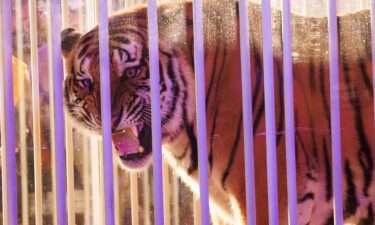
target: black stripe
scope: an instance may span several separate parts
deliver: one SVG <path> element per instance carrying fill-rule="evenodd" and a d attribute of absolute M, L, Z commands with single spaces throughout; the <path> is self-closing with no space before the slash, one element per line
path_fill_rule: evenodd
<path fill-rule="evenodd" d="M 161 94 L 166 91 L 167 88 L 166 87 L 165 79 L 163 75 L 164 73 L 164 69 L 160 61 L 159 60 L 160 76 L 160 83 L 161 87 L 160 88 L 160 94 Z"/>
<path fill-rule="evenodd" d="M 265 106 L 265 101 L 263 97 L 262 100 L 262 101 L 259 107 L 255 113 L 255 117 L 253 121 L 253 135 L 255 135 L 257 130 L 258 130 L 259 125 L 263 116 L 264 116 L 264 111 L 265 109 L 264 104 Z"/>
<path fill-rule="evenodd" d="M 184 150 L 184 152 L 179 156 L 174 155 L 175 158 L 179 160 L 183 160 L 181 159 L 185 158 L 185 156 L 186 156 L 189 149 L 187 146 Z"/>
<path fill-rule="evenodd" d="M 359 90 L 353 85 L 351 81 L 347 62 L 345 57 L 343 57 L 343 64 L 344 68 L 344 78 L 347 90 L 349 93 L 349 99 L 355 114 L 355 118 L 354 119 L 356 131 L 360 147 L 357 155 L 363 172 L 364 178 L 364 182 L 365 184 L 363 188 L 363 192 L 366 197 L 369 196 L 368 192 L 373 178 L 373 174 L 374 166 L 371 149 L 368 139 L 365 132 L 365 128 L 362 113 L 360 99 L 358 95 Z"/>
<path fill-rule="evenodd" d="M 329 218 L 328 216 L 328 218 L 324 224 L 325 225 L 334 225 L 334 218 L 332 213 Z"/>
<path fill-rule="evenodd" d="M 252 66 L 254 66 L 255 76 L 255 86 L 252 94 L 253 96 L 252 108 L 254 112 L 258 99 L 258 98 L 262 92 L 261 92 L 260 88 L 261 89 L 263 78 L 263 71 L 261 59 L 259 55 L 258 51 L 254 46 L 252 49 L 252 52 L 254 52 L 254 57 L 255 65 Z"/>
<path fill-rule="evenodd" d="M 88 44 L 84 46 L 81 50 L 78 55 L 78 58 L 81 58 L 87 51 L 90 46 L 90 44 Z"/>
<path fill-rule="evenodd" d="M 323 138 L 323 157 L 325 165 L 326 181 L 325 192 L 326 190 L 326 201 L 328 202 L 331 200 L 332 196 L 332 178 L 330 162 L 328 155 L 328 150 L 326 140 L 327 139 Z"/>
<path fill-rule="evenodd" d="M 356 189 L 355 185 L 353 181 L 355 179 L 353 176 L 352 171 L 350 167 L 350 163 L 347 159 L 345 162 L 345 176 L 347 185 L 346 192 L 346 198 L 344 210 L 344 217 L 347 218 L 351 216 L 355 215 L 356 212 L 359 205 L 356 195 Z"/>
<path fill-rule="evenodd" d="M 217 118 L 218 114 L 218 107 L 216 107 L 213 120 L 213 124 L 210 137 L 210 145 L 209 160 L 210 168 L 212 171 L 213 157 L 213 147 L 214 137 L 216 129 Z"/>
<path fill-rule="evenodd" d="M 109 36 L 114 36 L 118 34 L 122 36 L 126 35 L 127 34 L 131 34 L 141 37 L 143 42 L 146 42 L 146 38 L 144 37 L 143 33 L 142 33 L 139 31 L 135 29 L 129 28 L 128 27 L 125 31 L 123 28 L 124 27 L 122 27 L 118 29 L 113 29 L 113 27 L 111 27 L 111 29 L 109 31 Z"/>
<path fill-rule="evenodd" d="M 119 43 L 126 44 L 130 44 L 130 40 L 129 39 L 122 36 L 114 36 L 116 37 L 112 37 L 111 40 Z"/>
<path fill-rule="evenodd" d="M 95 34 L 94 34 L 91 32 L 89 33 L 82 38 L 82 41 L 80 41 L 80 45 L 84 45 L 89 41 L 91 41 Z"/>
<path fill-rule="evenodd" d="M 324 72 L 324 67 L 322 61 L 320 64 L 319 75 L 320 73 L 320 92 L 322 100 L 324 112 L 325 115 L 328 123 L 329 129 L 331 129 L 330 109 L 328 99 L 327 101 L 327 96 L 329 99 L 329 95 L 327 95 L 324 84 L 325 84 L 325 79 L 326 75 Z"/>
<path fill-rule="evenodd" d="M 278 120 L 277 131 L 280 132 L 284 130 L 284 94 L 283 89 L 284 91 L 283 80 L 283 76 L 281 66 L 278 61 L 276 63 L 275 61 L 277 71 L 277 75 L 279 87 L 279 96 L 280 112 L 278 113 L 279 117 Z M 277 147 L 279 147 L 281 139 L 283 136 L 282 134 L 278 134 L 277 133 L 276 138 Z M 293 106 L 288 106 L 291 107 L 295 107 Z"/>
<path fill-rule="evenodd" d="M 206 107 L 207 109 L 208 102 L 210 98 L 211 94 L 211 91 L 213 86 L 215 82 L 215 75 L 217 74 L 216 69 L 218 65 L 221 65 L 221 67 L 219 71 L 220 73 L 222 72 L 224 67 L 224 63 L 225 55 L 223 60 L 220 64 L 218 63 L 217 63 L 219 52 L 219 45 L 216 49 L 215 47 L 215 52 L 214 56 L 213 67 L 211 75 L 209 84 L 206 95 Z"/>
<path fill-rule="evenodd" d="M 374 225 L 375 223 L 374 216 L 373 207 L 372 209 L 372 204 L 370 203 L 368 207 L 368 214 L 367 218 L 363 218 L 359 221 L 358 225 Z"/>
<path fill-rule="evenodd" d="M 314 62 L 312 58 L 310 58 L 309 63 L 309 86 L 312 92 L 315 93 L 316 89 L 315 71 L 315 67 Z"/>
<path fill-rule="evenodd" d="M 316 178 L 309 172 L 306 173 L 306 178 L 313 181 L 317 181 L 317 178 Z"/>
<path fill-rule="evenodd" d="M 215 89 L 215 98 L 217 99 L 220 94 L 219 95 L 221 88 L 221 84 L 224 72 L 224 66 L 227 53 L 227 51 L 226 47 L 224 47 L 223 58 L 222 62 L 222 66 L 219 72 L 219 77 L 217 79 Z M 235 74 L 230 74 L 233 75 Z"/>
<path fill-rule="evenodd" d="M 127 105 L 128 114 L 130 117 L 132 111 L 133 113 L 134 109 L 135 108 L 138 106 L 138 102 L 135 101 L 139 99 L 135 96 L 134 95 L 132 99 Z"/>
<path fill-rule="evenodd" d="M 254 67 L 255 75 L 255 86 L 252 94 L 253 96 L 252 101 L 253 99 L 252 105 L 252 109 L 254 113 L 253 126 L 253 135 L 255 135 L 258 129 L 259 124 L 261 121 L 261 119 L 264 114 L 264 106 L 265 102 L 264 101 L 264 97 L 260 97 L 262 93 L 261 89 L 263 82 L 263 71 L 261 59 L 259 55 L 258 49 L 254 48 L 253 46 L 252 51 L 254 54 L 254 59 L 255 63 Z M 261 102 L 258 108 L 259 109 L 256 109 L 257 103 L 259 99 L 260 98 L 261 98 Z"/>
<path fill-rule="evenodd" d="M 234 142 L 232 146 L 231 151 L 227 165 L 226 169 L 224 170 L 221 182 L 223 189 L 227 189 L 225 187 L 225 183 L 228 176 L 231 168 L 233 164 L 233 161 L 237 151 L 241 135 L 242 127 L 242 114 L 241 112 L 241 116 L 237 124 L 237 131 L 235 137 Z"/>
<path fill-rule="evenodd" d="M 296 137 L 296 146 L 298 146 L 297 144 L 299 143 L 299 147 L 300 145 L 305 158 L 305 162 L 308 168 L 308 171 L 312 170 L 311 169 L 311 163 L 312 163 L 307 152 L 307 150 L 305 146 L 305 144 L 304 144 L 299 132 L 297 131 L 295 135 Z"/>
<path fill-rule="evenodd" d="M 368 92 L 370 93 L 371 97 L 373 97 L 373 91 L 372 80 L 367 72 L 365 63 L 363 59 L 361 58 L 359 61 L 359 65 L 363 81 L 365 85 Z"/>
<path fill-rule="evenodd" d="M 128 119 L 129 117 L 129 120 L 132 115 L 133 117 L 134 118 L 136 114 L 134 114 L 140 110 L 138 109 L 142 109 L 142 105 L 137 102 L 137 104 L 135 104 L 133 108 L 132 107 L 128 113 Z"/>
<path fill-rule="evenodd" d="M 194 128 L 192 124 L 187 124 L 186 128 L 187 134 L 189 138 L 190 142 L 191 155 L 191 159 L 190 164 L 188 168 L 187 172 L 189 175 L 193 173 L 197 168 L 198 164 L 198 153 L 197 142 L 196 137 L 194 133 Z"/>
<path fill-rule="evenodd" d="M 309 117 L 309 125 L 311 129 L 312 127 L 311 133 L 310 131 L 311 136 L 313 152 L 314 157 L 319 164 L 318 155 L 318 150 L 317 146 L 315 133 L 314 131 L 314 127 L 311 115 Z M 308 112 L 311 113 L 313 112 Z"/>
<path fill-rule="evenodd" d="M 140 113 L 141 115 L 143 110 L 142 104 L 138 105 L 141 106 L 136 109 L 138 110 L 134 112 L 131 118 L 129 115 L 128 119 L 130 120 L 130 119 L 134 120 L 139 117 Z"/>
<path fill-rule="evenodd" d="M 137 58 L 131 59 L 131 57 L 129 53 L 126 49 L 116 46 L 111 46 L 111 50 L 113 51 L 114 50 L 118 50 L 119 52 L 119 54 L 122 61 L 122 59 L 124 54 L 125 54 L 127 58 L 126 62 L 134 62 L 136 59 Z M 122 77 L 127 77 L 123 75 L 125 74 L 122 74 Z M 125 73 L 125 70 L 124 71 Z"/>
<path fill-rule="evenodd" d="M 175 115 L 175 111 L 177 106 L 177 100 L 179 99 L 180 95 L 180 88 L 178 83 L 176 79 L 175 71 L 173 69 L 173 61 L 172 63 L 173 57 L 170 55 L 168 55 L 163 52 L 160 53 L 163 54 L 167 56 L 168 58 L 168 72 L 167 74 L 172 83 L 172 99 L 173 99 L 171 108 L 165 116 L 162 122 L 163 125 L 169 122 L 174 115 Z"/>
<path fill-rule="evenodd" d="M 206 107 L 207 109 L 208 101 L 208 100 L 211 94 L 211 90 L 213 86 L 214 80 L 216 73 L 217 60 L 218 56 L 218 48 L 219 47 L 215 48 L 214 58 L 213 59 L 213 67 L 210 78 L 209 84 L 206 95 Z M 223 67 L 223 65 L 220 66 Z"/>
<path fill-rule="evenodd" d="M 304 203 L 305 201 L 310 200 L 314 200 L 314 193 L 310 192 L 306 194 L 302 197 L 303 198 L 298 199 L 298 204 Z"/>

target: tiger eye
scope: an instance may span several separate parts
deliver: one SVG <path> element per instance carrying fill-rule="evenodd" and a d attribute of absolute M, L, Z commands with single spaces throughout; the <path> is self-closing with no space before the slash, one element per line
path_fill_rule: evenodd
<path fill-rule="evenodd" d="M 78 97 L 74 100 L 75 105 L 76 104 L 78 104 L 82 102 L 82 98 Z"/>
<path fill-rule="evenodd" d="M 139 72 L 139 69 L 135 67 L 130 68 L 126 69 L 124 73 L 126 77 L 132 78 L 133 77 L 137 76 Z"/>

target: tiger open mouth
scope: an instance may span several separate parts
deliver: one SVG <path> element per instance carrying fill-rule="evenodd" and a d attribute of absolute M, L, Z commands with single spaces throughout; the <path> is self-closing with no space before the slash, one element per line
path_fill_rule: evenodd
<path fill-rule="evenodd" d="M 151 132 L 151 128 L 148 126 L 142 123 L 140 124 L 131 126 L 121 131 L 112 134 L 112 140 L 117 151 L 119 157 L 124 167 L 130 169 L 141 169 L 146 167 L 150 162 L 152 157 Z"/>

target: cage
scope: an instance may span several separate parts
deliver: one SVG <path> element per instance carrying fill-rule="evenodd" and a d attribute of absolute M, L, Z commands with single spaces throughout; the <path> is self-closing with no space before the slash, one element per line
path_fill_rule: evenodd
<path fill-rule="evenodd" d="M 372 42 L 374 1 L 366 0 L 325 1 L 321 0 L 158 0 L 0 0 L 0 60 L 1 194 L 2 202 L 0 210 L 2 224 L 16 225 L 43 224 L 145 225 L 226 224 L 341 224 L 375 224 L 374 207 L 374 112 L 372 55 L 375 51 Z M 147 142 L 152 148 L 153 164 L 145 170 L 125 171 L 120 164 L 113 140 L 113 83 L 108 75 L 113 73 L 113 46 L 109 45 L 111 35 L 115 35 L 114 27 L 122 25 L 108 23 L 110 19 L 135 11 L 140 8 L 146 10 L 145 25 L 147 42 L 150 95 L 150 136 Z M 186 60 L 195 76 L 194 85 L 196 99 L 194 106 L 196 144 L 197 148 L 196 185 L 192 188 L 180 179 L 175 167 L 166 163 L 168 156 L 162 157 L 163 127 L 165 123 L 162 95 L 163 71 L 170 69 L 162 63 L 161 49 L 169 49 L 177 46 L 190 52 Z M 100 86 L 100 135 L 88 131 L 71 119 L 64 98 L 65 81 L 71 72 L 66 69 L 67 60 L 63 60 L 64 49 L 61 31 L 70 26 L 83 34 L 97 28 L 98 43 L 90 43 L 99 49 L 97 61 Z M 211 154 L 215 140 L 225 135 L 240 137 L 240 147 L 236 146 L 244 158 L 243 178 L 246 208 L 244 220 L 222 221 L 210 215 L 216 210 L 209 198 L 212 194 L 210 179 L 213 175 Z M 218 113 L 208 103 L 211 85 L 217 87 L 219 83 L 211 84 L 205 75 L 211 67 L 218 70 L 228 57 L 237 60 L 234 76 L 239 81 L 236 94 L 222 93 L 241 105 L 240 119 L 229 118 L 225 124 L 230 132 L 215 133 L 212 122 Z M 323 167 L 326 193 L 324 204 L 313 207 L 328 207 L 327 214 L 306 219 L 305 212 L 312 209 L 311 205 L 304 205 L 306 200 L 318 199 L 317 192 L 302 192 L 312 187 L 297 183 L 302 166 Z M 323 159 L 315 164 L 307 159 L 301 165 L 301 155 L 307 155 L 305 148 L 314 154 L 319 136 L 326 138 L 321 144 Z M 356 148 L 354 157 L 362 172 L 352 172 L 346 153 L 351 146 Z M 361 77 L 363 84 L 350 84 L 352 70 L 361 71 L 353 74 Z M 297 127 L 300 112 L 307 113 L 310 120 Z M 225 55 L 231 44 L 240 49 L 237 55 Z M 191 19 L 187 20 L 188 9 L 180 7 L 187 2 L 191 3 Z M 305 102 L 314 102 L 317 95 L 325 96 L 314 106 Z M 306 172 L 306 179 L 315 180 L 314 174 Z M 309 89 L 308 95 L 300 97 L 305 89 Z M 230 111 L 232 106 L 228 103 L 223 109 Z M 308 132 L 312 136 L 306 137 L 301 132 Z M 216 59 L 207 59 L 210 53 Z M 263 82 L 259 91 L 257 82 Z M 210 45 L 220 41 L 220 46 Z M 327 123 L 324 129 L 319 123 Z M 217 49 L 213 53 L 206 49 Z"/>

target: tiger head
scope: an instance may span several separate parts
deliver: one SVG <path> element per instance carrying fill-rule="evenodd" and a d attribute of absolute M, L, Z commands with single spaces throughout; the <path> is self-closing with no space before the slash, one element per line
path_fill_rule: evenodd
<path fill-rule="evenodd" d="M 110 84 L 111 88 L 112 140 L 121 163 L 126 169 L 141 169 L 150 163 L 152 157 L 151 132 L 151 117 L 150 82 L 147 29 L 139 26 L 123 26 L 119 29 L 120 25 L 110 20 L 109 27 Z M 62 31 L 62 52 L 65 62 L 65 70 L 67 74 L 64 84 L 64 91 L 65 109 L 73 120 L 73 125 L 85 128 L 93 133 L 100 134 L 101 130 L 100 70 L 99 63 L 99 48 L 98 29 L 96 28 L 83 35 L 73 28 L 68 28 Z M 189 67 L 176 50 L 159 43 L 160 67 L 160 94 L 162 133 L 163 141 L 182 131 L 184 118 L 189 117 L 182 108 L 186 108 L 187 101 L 192 98 L 186 96 L 190 88 L 185 76 Z"/>

